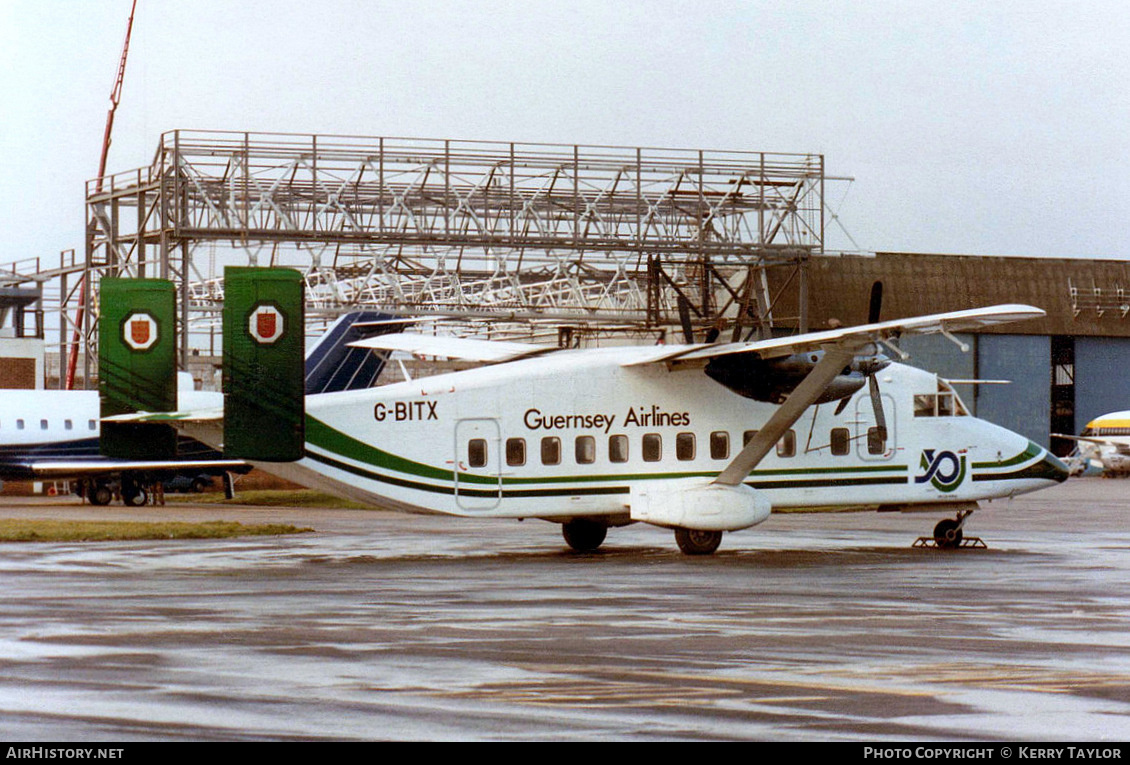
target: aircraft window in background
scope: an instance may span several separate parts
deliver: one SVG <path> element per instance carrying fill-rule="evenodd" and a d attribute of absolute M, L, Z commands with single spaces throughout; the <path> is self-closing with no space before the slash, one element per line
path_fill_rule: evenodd
<path fill-rule="evenodd" d="M 17 419 L 17 429 L 21 429 L 20 430 L 24 429 L 25 424 L 23 419 Z"/>
<path fill-rule="evenodd" d="M 842 456 L 850 453 L 850 431 L 846 428 L 833 428 L 831 431 L 830 445 L 831 449 L 831 454 L 837 456 Z"/>
<path fill-rule="evenodd" d="M 92 431 L 96 429 L 97 425 L 96 420 L 92 419 L 88 421 L 88 429 Z"/>
<path fill-rule="evenodd" d="M 506 462 L 508 466 L 520 466 L 525 464 L 526 460 L 526 443 L 524 438 L 509 438 L 506 443 Z"/>
<path fill-rule="evenodd" d="M 796 453 L 796 432 L 790 428 L 778 442 L 776 449 L 778 457 L 793 457 Z"/>
<path fill-rule="evenodd" d="M 642 442 L 642 454 L 644 462 L 657 462 L 661 460 L 662 456 L 662 437 L 658 434 L 644 434 Z"/>
<path fill-rule="evenodd" d="M 609 458 L 611 462 L 616 463 L 628 462 L 628 437 L 625 435 L 614 435 L 609 437 Z"/>
<path fill-rule="evenodd" d="M 710 455 L 712 459 L 719 460 L 729 458 L 729 433 L 722 431 L 711 432 L 710 439 Z"/>
<path fill-rule="evenodd" d="M 556 465 L 560 463 L 561 455 L 560 439 L 556 437 L 544 437 L 541 441 L 541 461 L 543 465 Z"/>
<path fill-rule="evenodd" d="M 688 461 L 695 459 L 696 447 L 696 441 L 694 433 L 685 432 L 676 434 L 676 458 L 681 461 Z"/>
<path fill-rule="evenodd" d="M 756 435 L 758 431 L 756 430 L 748 430 L 743 432 L 743 447 L 747 445 Z"/>
<path fill-rule="evenodd" d="M 41 430 L 47 430 L 48 428 L 48 420 L 44 419 L 40 419 L 40 426 Z"/>
<path fill-rule="evenodd" d="M 578 464 L 590 464 L 595 462 L 595 438 L 591 436 L 578 436 L 575 440 L 575 459 Z"/>
<path fill-rule="evenodd" d="M 484 439 L 471 439 L 468 445 L 468 465 L 473 468 L 484 467 L 487 463 L 487 441 Z"/>
<path fill-rule="evenodd" d="M 72 430 L 73 428 L 73 421 L 67 418 L 64 422 L 64 426 L 66 430 Z"/>

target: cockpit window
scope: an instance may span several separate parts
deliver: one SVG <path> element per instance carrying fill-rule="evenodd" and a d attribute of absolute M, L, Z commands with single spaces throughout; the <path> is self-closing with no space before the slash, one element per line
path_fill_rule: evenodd
<path fill-rule="evenodd" d="M 935 417 L 968 416 L 968 411 L 961 399 L 949 384 L 939 378 L 937 382 L 937 391 L 933 393 L 915 394 L 914 399 L 914 417 Z"/>

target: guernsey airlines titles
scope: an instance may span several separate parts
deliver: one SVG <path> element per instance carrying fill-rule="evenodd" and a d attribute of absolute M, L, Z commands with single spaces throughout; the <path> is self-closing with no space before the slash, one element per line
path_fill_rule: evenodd
<path fill-rule="evenodd" d="M 523 422 L 529 430 L 597 429 L 607 434 L 617 422 L 617 416 L 613 414 L 544 414 L 539 409 L 531 408 L 524 413 Z M 628 408 L 623 420 L 623 427 L 668 427 L 672 426 L 685 427 L 691 425 L 691 418 L 688 412 L 667 412 L 653 404 L 649 409 L 644 407 Z"/>

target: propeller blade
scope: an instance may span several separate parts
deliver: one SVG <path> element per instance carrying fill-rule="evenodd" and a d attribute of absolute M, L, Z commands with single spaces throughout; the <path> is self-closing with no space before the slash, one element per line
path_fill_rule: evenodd
<path fill-rule="evenodd" d="M 872 286 L 870 296 L 868 319 L 868 324 L 874 324 L 880 321 L 882 302 L 883 285 L 881 281 L 875 281 Z"/>
<path fill-rule="evenodd" d="M 877 429 L 879 439 L 885 442 L 887 438 L 887 430 L 885 418 L 878 381 L 875 374 L 870 374 L 868 378 L 869 391 L 875 417 L 875 425 Z"/>
<path fill-rule="evenodd" d="M 680 294 L 677 299 L 678 310 L 684 338 L 685 344 L 694 344 L 694 336 L 690 313 L 690 306 L 688 301 Z"/>

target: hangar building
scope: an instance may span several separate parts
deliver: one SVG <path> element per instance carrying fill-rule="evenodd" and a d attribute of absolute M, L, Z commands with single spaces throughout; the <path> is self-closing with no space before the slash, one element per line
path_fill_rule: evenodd
<path fill-rule="evenodd" d="M 871 284 L 883 282 L 882 320 L 1006 303 L 1024 303 L 1046 310 L 1046 318 L 1007 325 L 973 335 L 956 336 L 970 347 L 967 353 L 942 336 L 902 338 L 900 348 L 911 355 L 907 362 L 937 372 L 945 378 L 957 380 L 1009 380 L 1008 384 L 967 384 L 958 386 L 959 393 L 976 415 L 1022 434 L 1048 447 L 1050 432 L 1078 433 L 1097 415 L 1130 407 L 1130 264 L 1126 261 L 943 255 L 881 252 L 870 256 L 813 256 L 808 267 L 809 325 L 814 331 L 831 323 L 856 324 L 866 322 Z M 1050 446 L 1060 454 L 1071 451 L 1071 443 L 1055 438 Z M 791 311 L 789 305 L 780 305 L 782 314 Z"/>

